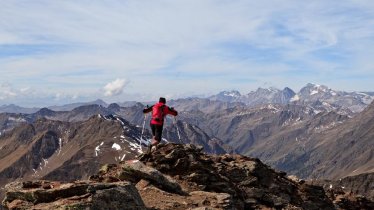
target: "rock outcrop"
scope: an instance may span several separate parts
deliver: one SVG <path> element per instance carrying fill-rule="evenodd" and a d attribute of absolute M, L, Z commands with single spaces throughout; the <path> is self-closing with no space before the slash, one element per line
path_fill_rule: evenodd
<path fill-rule="evenodd" d="M 294 182 L 287 178 L 285 172 L 278 172 L 263 164 L 260 160 L 238 155 L 227 155 L 213 156 L 207 155 L 201 152 L 202 148 L 195 147 L 194 145 L 179 145 L 167 144 L 154 151 L 151 156 L 143 158 L 143 163 L 155 168 L 161 172 L 170 176 L 176 180 L 189 195 L 199 192 L 219 193 L 225 198 L 224 206 L 207 206 L 222 209 L 250 209 L 273 208 L 280 208 L 291 209 L 296 208 L 319 209 L 328 208 L 333 209 L 333 204 L 327 197 L 324 192 L 323 188 Z M 204 206 L 203 202 L 194 207 L 199 207 Z M 152 199 L 148 201 L 143 198 L 146 203 L 152 203 Z M 140 189 L 140 194 L 145 189 Z"/>
<path fill-rule="evenodd" d="M 30 181 L 28 182 L 14 182 L 6 185 L 6 196 L 3 202 L 3 205 L 10 209 L 145 209 L 145 206 L 139 194 L 134 185 L 126 181 L 111 183 L 101 183 L 89 181 L 79 181 L 71 183 L 65 183 L 45 181 Z"/>
<path fill-rule="evenodd" d="M 112 164 L 104 165 L 96 175 L 92 175 L 88 181 L 79 181 L 71 183 L 64 183 L 46 181 L 20 182 L 9 183 L 6 187 L 7 192 L 3 204 L 10 209 L 64 209 L 68 208 L 97 209 L 171 209 L 175 210 L 194 209 L 290 209 L 369 209 L 374 207 L 372 202 L 366 199 L 349 199 L 343 192 L 325 191 L 323 187 L 312 185 L 296 178 L 288 178 L 284 172 L 275 171 L 257 159 L 238 155 L 208 155 L 202 152 L 202 148 L 191 145 L 170 144 L 161 145 L 149 155 L 145 155 L 138 160 L 124 161 L 119 164 Z"/>

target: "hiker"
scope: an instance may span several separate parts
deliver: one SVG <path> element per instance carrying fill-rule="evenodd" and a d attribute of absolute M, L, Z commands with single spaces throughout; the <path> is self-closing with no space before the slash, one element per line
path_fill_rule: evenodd
<path fill-rule="evenodd" d="M 151 151 L 152 147 L 153 146 L 157 147 L 157 146 L 160 142 L 162 137 L 163 125 L 165 116 L 169 114 L 174 116 L 178 116 L 178 112 L 171 107 L 169 107 L 166 105 L 166 99 L 160 96 L 159 101 L 159 102 L 150 107 L 143 109 L 144 114 L 148 113 L 152 111 L 152 117 L 150 123 L 151 128 L 152 132 L 152 140 L 147 152 L 149 153 Z"/>

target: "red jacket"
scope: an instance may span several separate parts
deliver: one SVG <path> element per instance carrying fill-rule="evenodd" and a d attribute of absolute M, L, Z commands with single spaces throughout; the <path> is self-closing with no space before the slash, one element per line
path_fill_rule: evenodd
<path fill-rule="evenodd" d="M 159 102 L 148 108 L 143 109 L 143 113 L 148 113 L 152 111 L 152 115 L 151 124 L 162 125 L 163 125 L 165 116 L 169 114 L 175 116 L 179 115 L 178 114 L 178 112 L 172 108 L 169 107 L 163 103 L 162 103 Z"/>

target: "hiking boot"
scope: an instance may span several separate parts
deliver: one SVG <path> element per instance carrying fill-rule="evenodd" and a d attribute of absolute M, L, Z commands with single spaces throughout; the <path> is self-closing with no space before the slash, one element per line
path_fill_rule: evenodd
<path fill-rule="evenodd" d="M 151 154 L 152 149 L 152 145 L 150 145 L 152 144 L 148 145 L 147 149 L 146 154 L 149 154 L 147 155 Z"/>
<path fill-rule="evenodd" d="M 143 153 L 138 156 L 137 157 L 138 160 L 140 161 L 144 161 L 148 160 L 148 159 L 150 155 L 146 153 Z"/>

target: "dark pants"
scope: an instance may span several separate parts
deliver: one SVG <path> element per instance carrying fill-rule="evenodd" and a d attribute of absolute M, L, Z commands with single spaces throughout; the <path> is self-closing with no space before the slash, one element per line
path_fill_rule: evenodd
<path fill-rule="evenodd" d="M 153 135 L 155 140 L 159 142 L 158 143 L 161 141 L 162 137 L 163 125 L 150 124 L 152 132 L 152 136 Z"/>

